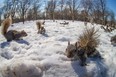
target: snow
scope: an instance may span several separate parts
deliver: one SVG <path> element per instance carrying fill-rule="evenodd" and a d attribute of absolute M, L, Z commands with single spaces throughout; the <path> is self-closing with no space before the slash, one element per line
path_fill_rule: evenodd
<path fill-rule="evenodd" d="M 73 21 L 67 21 L 70 23 L 67 25 L 62 25 L 58 23 L 63 22 L 62 20 L 57 20 L 57 22 L 53 22 L 52 20 L 46 20 L 45 24 L 46 34 L 42 35 L 41 34 L 37 34 L 37 30 L 35 22 L 37 21 L 27 21 L 23 24 L 22 22 L 18 23 L 14 23 L 14 26 L 9 28 L 10 30 L 13 29 L 19 30 L 24 30 L 27 32 L 28 36 L 23 38 L 23 40 L 18 41 L 6 42 L 5 38 L 0 34 L 0 77 L 116 77 L 116 61 L 115 63 L 116 55 L 116 47 L 110 44 L 110 37 L 116 34 L 116 30 L 110 33 L 103 32 L 105 31 L 100 28 L 101 25 L 97 24 L 94 24 L 95 28 L 98 29 L 99 29 L 100 37 L 100 44 L 97 49 L 99 49 L 98 50 L 104 59 L 94 59 L 88 58 L 87 63 L 88 65 L 83 67 L 79 65 L 79 60 L 73 61 L 71 59 L 67 58 L 65 54 L 65 50 L 69 40 L 72 43 L 76 42 L 78 40 L 78 36 L 82 33 L 85 27 L 83 22 L 79 21 L 71 22 Z M 87 27 L 91 27 L 93 26 L 89 23 L 88 23 Z"/>

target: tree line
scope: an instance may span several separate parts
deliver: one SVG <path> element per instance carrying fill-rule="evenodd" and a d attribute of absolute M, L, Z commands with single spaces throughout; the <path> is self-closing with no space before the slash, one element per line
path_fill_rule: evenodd
<path fill-rule="evenodd" d="M 29 20 L 46 19 L 52 19 L 54 22 L 57 19 L 67 20 L 78 21 L 90 22 L 91 21 L 98 24 L 107 25 L 107 24 L 113 27 L 116 27 L 115 24 L 116 24 L 115 15 L 113 11 L 109 8 L 108 7 L 106 4 L 107 1 L 105 0 L 4 0 L 4 5 L 1 9 L 0 7 L 0 22 L 1 20 L 1 16 L 3 16 L 5 18 L 9 16 L 11 14 L 14 21 L 14 22 L 18 22 L 22 21 L 24 24 L 24 21 Z"/>

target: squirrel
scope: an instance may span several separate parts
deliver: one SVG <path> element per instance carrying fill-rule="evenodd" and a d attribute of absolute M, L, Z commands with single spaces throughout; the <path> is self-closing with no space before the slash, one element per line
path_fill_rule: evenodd
<path fill-rule="evenodd" d="M 37 33 L 44 34 L 45 34 L 45 30 L 46 31 L 44 27 L 45 26 L 41 26 L 45 24 L 45 20 L 44 22 L 37 21 L 36 23 L 38 31 Z"/>
<path fill-rule="evenodd" d="M 83 66 L 87 65 L 86 62 L 86 58 L 87 60 L 86 54 L 84 50 L 79 48 L 79 43 L 77 42 L 74 44 L 70 44 L 70 41 L 68 41 L 68 45 L 66 49 L 65 54 L 68 58 L 75 58 L 73 59 L 78 58 L 80 61 L 80 65 Z"/>
<path fill-rule="evenodd" d="M 90 57 L 94 57 L 98 58 L 103 59 L 100 54 L 98 50 L 97 52 L 96 46 L 97 47 L 99 43 L 99 38 L 98 40 L 99 36 L 97 33 L 99 31 L 94 29 L 96 28 L 92 27 L 94 28 L 89 28 L 91 29 L 87 28 L 85 29 L 82 35 L 79 36 L 78 41 L 74 44 L 70 44 L 70 41 L 68 41 L 68 45 L 66 49 L 65 53 L 68 58 L 79 58 L 80 62 L 80 65 L 83 66 L 87 65 L 86 62 L 87 58 Z"/>
<path fill-rule="evenodd" d="M 10 25 L 11 27 L 12 23 L 12 18 L 10 14 L 9 18 L 6 18 L 2 23 L 2 28 L 1 32 L 2 30 L 2 35 L 6 38 L 7 42 L 14 40 L 18 40 L 22 37 L 28 36 L 27 35 L 27 34 L 24 30 L 20 31 L 12 30 L 7 31 Z"/>

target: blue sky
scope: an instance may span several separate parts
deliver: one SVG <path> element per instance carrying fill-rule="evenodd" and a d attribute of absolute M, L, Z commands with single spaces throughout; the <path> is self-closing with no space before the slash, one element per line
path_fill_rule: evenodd
<path fill-rule="evenodd" d="M 107 0 L 107 5 L 110 9 L 114 11 L 115 15 L 116 18 L 116 0 Z"/>
<path fill-rule="evenodd" d="M 1 3 L 5 0 L 0 0 L 0 4 Z"/>

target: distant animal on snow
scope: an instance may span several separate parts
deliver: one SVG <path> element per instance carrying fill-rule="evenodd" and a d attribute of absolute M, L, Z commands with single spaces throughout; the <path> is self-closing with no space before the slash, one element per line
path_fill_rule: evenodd
<path fill-rule="evenodd" d="M 37 20 L 36 24 L 38 31 L 37 33 L 44 34 L 45 34 L 46 31 L 43 25 L 45 24 L 45 20 L 44 22 L 38 21 Z"/>
<path fill-rule="evenodd" d="M 70 23 L 65 21 L 59 24 L 67 25 Z"/>

